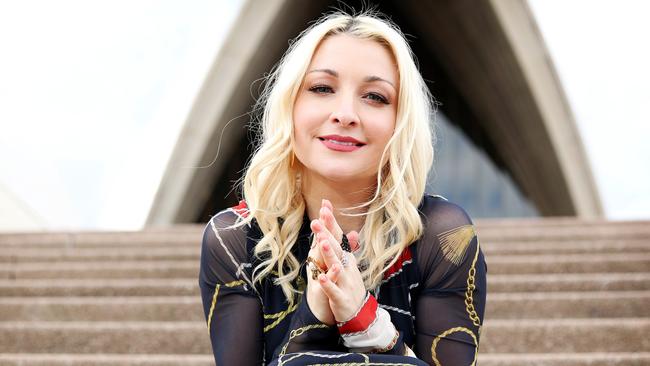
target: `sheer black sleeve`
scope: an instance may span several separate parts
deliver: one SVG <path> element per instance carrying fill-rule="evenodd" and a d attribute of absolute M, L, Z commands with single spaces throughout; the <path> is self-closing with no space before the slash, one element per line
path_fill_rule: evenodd
<path fill-rule="evenodd" d="M 486 276 L 487 268 L 472 221 L 462 208 L 439 197 L 427 197 L 421 211 L 424 216 L 425 229 L 424 236 L 419 242 L 417 250 L 417 264 L 419 269 L 421 293 L 416 303 L 416 337 L 415 352 L 418 358 L 435 365 L 467 365 L 474 364 L 478 351 L 479 335 L 486 303 Z"/>
<path fill-rule="evenodd" d="M 316 351 L 344 351 L 345 349 L 339 342 L 339 335 L 338 328 L 334 325 L 329 326 L 319 321 L 309 307 L 307 299 L 307 289 L 301 296 L 301 297 L 295 313 L 292 318 L 289 330 L 274 355 L 274 359 L 289 353 Z"/>
<path fill-rule="evenodd" d="M 231 210 L 224 210 L 213 217 L 206 226 L 203 236 L 200 265 L 199 281 L 204 311 L 215 359 L 217 365 L 261 365 L 263 361 L 264 336 L 263 331 L 263 317 L 261 301 L 252 283 L 246 243 L 246 226 L 232 229 L 226 228 L 237 221 L 238 215 Z"/>

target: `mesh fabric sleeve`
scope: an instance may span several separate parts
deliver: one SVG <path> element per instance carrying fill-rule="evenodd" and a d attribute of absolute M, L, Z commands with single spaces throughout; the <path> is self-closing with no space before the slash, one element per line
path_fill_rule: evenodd
<path fill-rule="evenodd" d="M 246 226 L 232 229 L 227 228 L 237 221 L 238 215 L 231 210 L 225 210 L 214 216 L 206 226 L 203 234 L 200 265 L 199 282 L 205 316 L 215 360 L 217 365 L 261 365 L 263 361 L 263 350 L 264 344 L 262 307 L 260 299 L 251 281 L 246 242 Z"/>
<path fill-rule="evenodd" d="M 476 361 L 480 331 L 485 308 L 486 296 L 486 276 L 487 268 L 472 221 L 462 208 L 441 198 L 429 196 L 422 210 L 425 220 L 425 232 L 418 245 L 417 252 L 417 264 L 419 269 L 421 293 L 416 303 L 416 333 L 415 354 L 421 359 L 433 365 L 474 365 Z"/>
<path fill-rule="evenodd" d="M 312 312 L 307 301 L 307 289 L 300 297 L 300 301 L 290 323 L 289 330 L 274 355 L 274 359 L 289 353 L 304 352 L 319 350 L 320 351 L 342 351 L 346 349 L 339 343 L 339 333 L 337 327 L 334 325 L 329 326 L 320 322 Z"/>

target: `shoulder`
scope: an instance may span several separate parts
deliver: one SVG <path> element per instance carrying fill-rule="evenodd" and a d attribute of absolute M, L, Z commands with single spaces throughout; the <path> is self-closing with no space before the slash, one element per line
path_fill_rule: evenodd
<path fill-rule="evenodd" d="M 458 265 L 465 259 L 465 255 L 477 235 L 472 220 L 465 210 L 460 206 L 440 196 L 432 196 L 428 195 L 424 197 L 419 209 L 421 213 L 424 227 L 424 232 L 421 241 L 425 244 L 418 247 L 423 257 L 436 257 L 440 259 L 444 258 L 447 262 Z"/>
<path fill-rule="evenodd" d="M 232 246 L 245 244 L 246 234 L 251 225 L 242 222 L 248 217 L 248 209 L 243 199 L 238 205 L 221 210 L 209 220 L 204 228 L 203 235 L 203 246 L 213 247 L 218 246 Z"/>
<path fill-rule="evenodd" d="M 471 218 L 463 208 L 457 204 L 452 202 L 441 196 L 437 195 L 425 195 L 419 207 L 418 208 L 422 216 L 425 227 L 431 230 L 435 233 L 439 233 L 460 226 L 469 225 L 473 225 Z"/>

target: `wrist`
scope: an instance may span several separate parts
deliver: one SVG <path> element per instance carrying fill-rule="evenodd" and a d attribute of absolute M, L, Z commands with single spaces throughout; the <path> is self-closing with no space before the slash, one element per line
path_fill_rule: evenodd
<path fill-rule="evenodd" d="M 375 297 L 367 293 L 363 303 L 354 315 L 347 321 L 337 323 L 338 329 L 343 341 L 344 345 L 352 351 L 364 353 L 385 353 L 394 349 L 400 338 L 400 334 L 392 323 L 390 316 L 386 310 L 378 307 Z"/>
<path fill-rule="evenodd" d="M 337 322 L 337 325 L 341 334 L 346 334 L 360 332 L 369 328 L 371 324 L 375 321 L 378 304 L 374 296 L 373 296 L 366 290 L 366 294 L 357 310 L 345 321 Z"/>
<path fill-rule="evenodd" d="M 334 316 L 331 311 L 329 307 L 329 303 L 326 301 L 319 301 L 318 297 L 309 288 L 313 286 L 308 286 L 305 297 L 305 305 L 306 309 L 312 316 L 316 320 L 321 323 L 331 327 L 334 327 L 336 323 Z"/>

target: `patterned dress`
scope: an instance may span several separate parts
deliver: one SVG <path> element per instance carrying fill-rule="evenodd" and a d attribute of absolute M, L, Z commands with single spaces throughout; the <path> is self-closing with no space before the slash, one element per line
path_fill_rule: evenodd
<path fill-rule="evenodd" d="M 260 262 L 253 254 L 253 248 L 263 235 L 253 219 L 251 225 L 232 229 L 226 228 L 247 215 L 246 203 L 218 212 L 206 226 L 203 237 L 199 280 L 205 315 L 216 364 L 220 366 L 279 365 L 475 365 L 486 297 L 486 264 L 471 220 L 463 209 L 439 196 L 426 195 L 418 207 L 424 227 L 424 235 L 402 252 L 399 259 L 385 274 L 381 285 L 369 291 L 376 297 L 380 307 L 389 312 L 391 320 L 400 334 L 397 344 L 387 353 L 350 353 L 343 345 L 337 328 L 320 323 L 311 312 L 304 292 L 295 305 L 289 307 L 280 286 L 274 285 L 270 276 L 261 283 L 252 284 L 252 270 Z M 305 262 L 310 246 L 309 218 L 305 215 L 299 236 L 291 251 L 301 263 Z M 304 289 L 306 284 L 306 266 L 302 265 L 300 275 L 294 284 L 295 288 Z M 407 356 L 407 347 L 413 351 L 418 358 Z"/>

